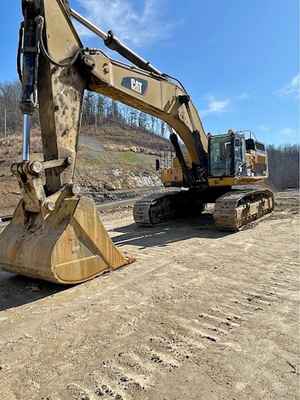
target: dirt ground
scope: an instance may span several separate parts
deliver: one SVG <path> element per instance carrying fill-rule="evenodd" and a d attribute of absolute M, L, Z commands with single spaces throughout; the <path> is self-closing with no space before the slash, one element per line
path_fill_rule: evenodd
<path fill-rule="evenodd" d="M 299 400 L 299 193 L 289 192 L 277 195 L 277 211 L 249 229 L 235 234 L 225 234 L 214 230 L 211 216 L 208 212 L 197 219 L 164 224 L 154 229 L 137 228 L 133 223 L 130 209 L 104 214 L 103 220 L 115 243 L 123 250 L 135 256 L 137 260 L 134 264 L 81 285 L 67 289 L 54 285 L 0 272 L 0 400 L 259 400 Z"/>

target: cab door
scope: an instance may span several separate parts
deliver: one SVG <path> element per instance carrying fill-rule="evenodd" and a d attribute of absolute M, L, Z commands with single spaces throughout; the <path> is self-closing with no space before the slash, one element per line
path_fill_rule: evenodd
<path fill-rule="evenodd" d="M 245 148 L 245 139 L 244 137 L 239 135 L 235 135 L 234 142 L 234 176 L 239 176 L 244 175 L 246 169 Z"/>
<path fill-rule="evenodd" d="M 227 177 L 232 175 L 232 157 L 233 153 L 232 148 L 232 139 L 230 135 L 219 135 L 210 137 L 209 142 L 209 175 L 213 177 Z"/>

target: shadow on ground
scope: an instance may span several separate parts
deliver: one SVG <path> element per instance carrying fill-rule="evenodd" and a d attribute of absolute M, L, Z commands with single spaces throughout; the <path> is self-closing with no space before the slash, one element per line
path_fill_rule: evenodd
<path fill-rule="evenodd" d="M 111 231 L 114 234 L 113 241 L 118 247 L 122 247 L 126 245 L 135 246 L 140 249 L 162 246 L 162 247 L 174 242 L 186 240 L 193 238 L 205 238 L 218 239 L 227 235 L 229 233 L 216 231 L 211 214 L 205 213 L 198 217 L 174 221 L 170 223 L 161 224 L 155 227 L 144 228 L 136 226 L 136 224 L 132 224 L 117 228 Z M 70 286 L 63 286 L 51 283 L 4 272 L 0 270 L 0 312 L 4 310 L 34 302 L 68 289 Z"/>
<path fill-rule="evenodd" d="M 67 287 L 48 282 L 33 279 L 0 271 L 0 312 L 7 309 L 20 306 L 29 303 L 33 302 L 52 295 L 67 289 Z"/>
<path fill-rule="evenodd" d="M 170 222 L 161 224 L 154 227 L 138 227 L 135 223 L 122 227 L 113 229 L 111 232 L 117 234 L 112 239 L 117 246 L 122 247 L 126 245 L 135 246 L 142 249 L 160 246 L 163 247 L 171 243 L 179 241 L 187 240 L 191 238 L 199 238 L 218 239 L 234 233 L 217 231 L 215 227 L 212 214 L 205 213 L 200 216 L 188 218 L 180 219 Z"/>

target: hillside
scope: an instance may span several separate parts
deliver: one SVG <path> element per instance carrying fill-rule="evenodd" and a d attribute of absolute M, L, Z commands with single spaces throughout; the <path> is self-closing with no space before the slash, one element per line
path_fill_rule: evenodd
<path fill-rule="evenodd" d="M 155 160 L 161 155 L 161 151 L 167 152 L 171 150 L 168 140 L 141 130 L 125 128 L 115 122 L 103 126 L 95 131 L 94 127 L 83 129 L 79 139 L 78 159 L 75 174 L 75 179 L 82 187 L 85 192 L 90 194 L 97 193 L 97 200 L 114 199 L 113 192 L 131 190 L 138 188 L 162 185 L 155 170 Z M 1 211 L 10 212 L 15 206 L 20 196 L 17 180 L 11 175 L 10 166 L 13 162 L 21 159 L 22 145 L 21 133 L 0 139 L 0 199 Z M 42 159 L 42 149 L 39 129 L 33 129 L 31 139 L 32 159 Z"/>
<path fill-rule="evenodd" d="M 128 125 L 116 122 L 108 121 L 96 129 L 94 125 L 83 127 L 79 140 L 78 156 L 75 174 L 75 180 L 81 185 L 84 192 L 93 197 L 99 202 L 121 198 L 133 195 L 138 189 L 150 187 L 156 187 L 162 185 L 155 169 L 155 160 L 160 157 L 170 156 L 171 146 L 168 139 L 138 128 L 130 128 Z M 13 210 L 20 196 L 19 189 L 15 178 L 11 176 L 10 167 L 14 161 L 21 160 L 22 143 L 21 132 L 4 138 L 0 139 L 0 203 L 1 210 L 8 213 Z M 268 146 L 270 179 L 268 183 L 275 191 L 299 187 L 299 145 L 287 145 L 278 147 Z M 31 141 L 32 159 L 42 159 L 42 150 L 40 133 L 39 129 L 33 129 Z"/>

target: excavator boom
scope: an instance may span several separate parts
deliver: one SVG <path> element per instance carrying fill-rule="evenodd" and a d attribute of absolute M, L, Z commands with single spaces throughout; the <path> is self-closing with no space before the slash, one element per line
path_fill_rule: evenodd
<path fill-rule="evenodd" d="M 159 118 L 167 123 L 172 131 L 170 138 L 175 150 L 178 174 L 167 172 L 163 181 L 174 182 L 190 190 L 155 197 L 138 202 L 134 209 L 134 216 L 137 223 L 150 225 L 178 215 L 186 215 L 187 210 L 202 211 L 206 202 L 213 201 L 230 190 L 233 181 L 248 182 L 264 178 L 247 175 L 249 161 L 255 166 L 256 152 L 250 149 L 248 165 L 243 156 L 239 159 L 235 156 L 243 147 L 244 141 L 231 133 L 216 144 L 205 134 L 200 117 L 189 95 L 179 81 L 160 71 L 126 46 L 111 32 L 105 33 L 71 8 L 67 0 L 22 0 L 24 20 L 21 25 L 18 55 L 18 71 L 22 85 L 21 109 L 24 115 L 23 150 L 23 161 L 12 165 L 12 172 L 17 178 L 23 195 L 11 222 L 0 236 L 0 264 L 6 270 L 63 284 L 74 284 L 90 279 L 105 271 L 115 269 L 131 263 L 133 259 L 124 255 L 114 246 L 98 216 L 94 202 L 80 195 L 80 190 L 74 182 L 74 178 L 84 90 L 97 92 Z M 231 218 L 224 217 L 223 200 L 218 201 L 219 221 L 229 221 L 228 226 L 238 226 L 235 214 L 239 206 L 240 220 L 247 221 L 258 213 L 262 214 L 271 208 L 271 193 L 252 192 L 234 197 Z M 111 59 L 102 50 L 84 48 L 72 22 L 72 17 L 99 36 L 107 47 L 117 52 L 134 65 L 128 65 Z M 40 162 L 30 160 L 30 124 L 32 113 L 38 108 L 39 113 L 44 159 Z M 232 174 L 229 178 L 223 175 L 210 177 L 209 172 L 229 163 Z M 264 171 L 266 158 L 263 152 L 260 158 L 260 171 Z M 179 137 L 187 149 L 188 160 L 184 157 Z M 217 148 L 214 157 L 210 157 L 210 146 Z M 250 215 L 247 201 L 253 202 Z M 235 178 L 236 170 L 240 175 Z M 211 168 L 214 161 L 216 168 Z"/>
<path fill-rule="evenodd" d="M 21 108 L 24 115 L 23 161 L 12 166 L 12 172 L 17 177 L 23 196 L 10 223 L 0 237 L 0 263 L 6 270 L 65 284 L 73 284 L 87 280 L 105 271 L 123 266 L 133 261 L 130 257 L 125 257 L 113 244 L 101 222 L 92 201 L 80 196 L 78 187 L 73 181 L 76 159 L 83 97 L 85 89 L 98 92 L 161 118 L 175 129 L 189 148 L 194 166 L 193 170 L 184 169 L 186 182 L 198 182 L 205 170 L 203 160 L 207 159 L 207 140 L 198 114 L 185 90 L 163 75 L 156 69 L 120 42 L 111 32 L 102 35 L 106 45 L 120 53 L 137 66 L 133 67 L 112 60 L 101 51 L 84 48 L 71 20 L 72 15 L 83 22 L 83 18 L 69 7 L 68 2 L 63 0 L 22 0 L 24 20 L 21 26 L 18 56 L 18 70 L 22 84 Z M 30 160 L 30 118 L 36 107 L 39 111 L 44 160 L 40 162 Z M 93 30 L 102 33 L 95 26 Z M 203 144 L 197 148 L 194 143 Z M 85 20 L 85 25 L 92 25 Z"/>

